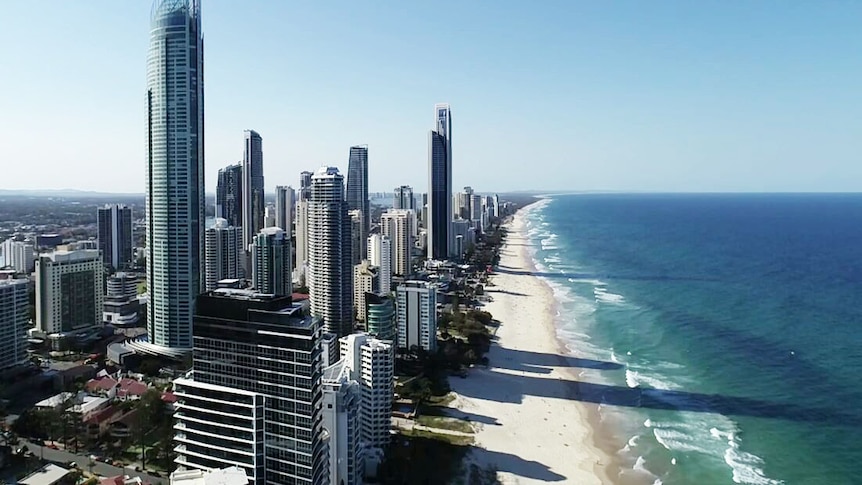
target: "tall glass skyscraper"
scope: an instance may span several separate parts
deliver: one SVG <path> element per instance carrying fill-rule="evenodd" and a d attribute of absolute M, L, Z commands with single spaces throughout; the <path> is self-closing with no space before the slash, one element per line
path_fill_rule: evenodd
<path fill-rule="evenodd" d="M 361 210 L 359 239 L 360 243 L 360 249 L 359 260 L 367 259 L 367 239 L 370 227 L 370 205 L 368 193 L 368 145 L 350 147 L 347 181 L 347 198 L 348 210 Z"/>
<path fill-rule="evenodd" d="M 242 165 L 238 163 L 223 168 L 218 171 L 216 198 L 216 217 L 226 219 L 229 226 L 240 227 L 242 224 Z"/>
<path fill-rule="evenodd" d="M 151 11 L 150 43 L 147 64 L 147 177 L 146 212 L 147 280 L 149 295 L 147 311 L 148 348 L 169 354 L 186 351 L 192 347 L 192 318 L 195 299 L 202 287 L 205 255 L 204 234 L 205 209 L 204 168 L 203 49 L 200 0 L 156 0 Z"/>
<path fill-rule="evenodd" d="M 242 198 L 243 196 L 242 223 L 244 234 L 243 244 L 247 251 L 254 238 L 264 226 L 265 201 L 264 196 L 264 180 L 262 160 L 262 137 L 255 131 L 247 129 L 244 133 L 244 154 L 242 175 L 243 179 Z"/>
<path fill-rule="evenodd" d="M 450 240 L 451 236 L 452 206 L 452 159 L 451 136 L 451 112 L 448 104 L 436 104 L 435 109 L 435 129 L 429 133 L 429 182 L 426 225 L 427 235 L 428 259 L 445 260 L 450 256 L 452 244 Z"/>

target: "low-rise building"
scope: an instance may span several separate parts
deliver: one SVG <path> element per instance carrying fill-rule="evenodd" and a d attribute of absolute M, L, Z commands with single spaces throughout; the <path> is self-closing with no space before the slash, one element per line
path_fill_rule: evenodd
<path fill-rule="evenodd" d="M 54 464 L 47 464 L 18 482 L 19 485 L 73 485 L 76 481 L 73 471 Z"/>
<path fill-rule="evenodd" d="M 247 485 L 248 481 L 245 473 L 241 468 L 234 466 L 222 469 L 214 469 L 210 471 L 196 470 L 180 470 L 173 472 L 170 476 L 170 485 Z"/>

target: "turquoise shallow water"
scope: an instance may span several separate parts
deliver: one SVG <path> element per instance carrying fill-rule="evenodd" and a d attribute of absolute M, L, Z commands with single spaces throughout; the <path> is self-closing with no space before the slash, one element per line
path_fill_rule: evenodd
<path fill-rule="evenodd" d="M 862 374 L 862 195 L 555 195 L 526 209 L 537 272 L 553 287 L 560 304 L 559 333 L 576 356 L 620 365 L 578 370 L 584 382 L 581 399 L 599 403 L 603 423 L 615 435 L 626 476 L 641 481 L 669 484 L 827 484 L 862 483 Z"/>

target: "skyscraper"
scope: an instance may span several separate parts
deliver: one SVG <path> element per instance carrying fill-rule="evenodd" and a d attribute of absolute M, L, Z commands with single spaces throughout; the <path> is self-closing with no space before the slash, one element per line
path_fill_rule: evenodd
<path fill-rule="evenodd" d="M 363 243 L 360 240 L 362 229 L 362 212 L 359 210 L 349 210 L 348 213 L 351 225 L 350 228 L 350 243 L 351 265 L 354 266 L 358 264 L 362 261 L 362 251 Z M 367 245 L 367 240 L 364 244 Z"/>
<path fill-rule="evenodd" d="M 28 241 L 17 241 L 11 238 L 0 244 L 5 261 L 4 262 L 6 266 L 9 266 L 19 273 L 28 274 L 33 271 L 35 266 L 34 249 L 32 242 Z"/>
<path fill-rule="evenodd" d="M 254 287 L 257 292 L 262 293 L 280 295 L 292 295 L 291 245 L 286 233 L 278 227 L 268 227 L 261 230 L 254 240 L 252 253 Z"/>
<path fill-rule="evenodd" d="M 404 209 L 391 209 L 382 214 L 381 219 L 381 232 L 390 239 L 392 246 L 392 268 L 395 275 L 406 277 L 412 273 L 412 269 L 413 229 L 414 218 L 412 211 Z"/>
<path fill-rule="evenodd" d="M 238 227 L 242 226 L 242 165 L 238 163 L 226 167 L 219 170 L 218 174 L 216 198 L 216 216 L 227 220 L 229 226 Z"/>
<path fill-rule="evenodd" d="M 412 186 L 401 186 L 396 188 L 395 188 L 393 204 L 393 208 L 398 209 L 405 209 L 416 210 Z"/>
<path fill-rule="evenodd" d="M 28 351 L 27 333 L 29 314 L 29 304 L 28 291 L 29 281 L 25 279 L 9 279 L 0 281 L 0 372 L 22 365 L 28 361 Z"/>
<path fill-rule="evenodd" d="M 329 483 L 341 485 L 357 485 L 362 484 L 363 460 L 360 423 L 361 389 L 360 384 L 351 378 L 351 372 L 343 359 L 325 368 L 322 381 L 323 393 L 323 425 L 328 435 L 329 459 Z"/>
<path fill-rule="evenodd" d="M 205 236 L 206 244 L 205 271 L 206 275 L 205 284 L 207 291 L 216 289 L 218 281 L 225 279 L 233 279 L 243 277 L 242 261 L 245 255 L 242 245 L 242 228 L 230 226 L 227 220 L 222 218 L 216 218 L 214 225 L 206 230 Z"/>
<path fill-rule="evenodd" d="M 351 371 L 351 378 L 359 382 L 362 388 L 362 396 L 360 408 L 362 440 L 368 447 L 382 449 L 388 447 L 390 440 L 392 402 L 394 387 L 394 353 L 390 344 L 365 334 L 352 334 L 341 338 L 339 342 L 341 358 Z"/>
<path fill-rule="evenodd" d="M 312 485 L 327 483 L 328 457 L 323 439 L 321 337 L 321 321 L 303 313 L 303 305 L 292 304 L 289 296 L 263 295 L 250 290 L 219 289 L 199 296 L 194 323 L 193 374 L 174 380 L 175 392 L 179 399 L 175 416 L 176 463 L 182 467 L 196 469 L 222 468 L 233 465 L 241 466 L 252 484 L 295 484 Z"/>
<path fill-rule="evenodd" d="M 124 205 L 112 204 L 97 209 L 98 247 L 102 252 L 104 263 L 115 270 L 131 267 L 133 260 L 133 252 L 132 215 L 131 208 Z"/>
<path fill-rule="evenodd" d="M 200 0 L 157 0 L 152 11 L 147 73 L 147 175 L 146 220 L 147 276 L 149 296 L 147 308 L 147 326 L 149 345 L 155 349 L 190 349 L 192 344 L 192 314 L 196 296 L 202 287 L 205 255 L 204 234 L 205 207 L 204 162 L 203 43 L 201 29 Z"/>
<path fill-rule="evenodd" d="M 308 272 L 307 277 L 310 293 L 312 313 L 322 318 L 326 331 L 340 337 L 351 333 L 353 326 L 352 291 L 353 277 L 350 241 L 351 224 L 346 203 L 344 199 L 344 184 L 343 177 L 335 167 L 321 167 L 312 177 L 308 207 Z"/>
<path fill-rule="evenodd" d="M 304 171 L 300 173 L 300 183 L 299 200 L 308 200 L 310 196 L 311 182 L 312 177 L 313 173 L 309 171 Z"/>
<path fill-rule="evenodd" d="M 429 174 L 428 205 L 427 210 L 428 220 L 426 224 L 427 235 L 428 259 L 446 260 L 449 256 L 451 249 L 451 232 L 450 228 L 452 217 L 452 158 L 451 133 L 451 112 L 448 104 L 436 104 L 435 109 L 435 129 L 429 133 Z"/>
<path fill-rule="evenodd" d="M 295 252 L 294 265 L 297 275 L 297 279 L 301 286 L 305 286 L 308 260 L 308 200 L 298 200 L 296 207 L 296 218 L 295 233 L 296 248 Z"/>
<path fill-rule="evenodd" d="M 368 237 L 369 259 L 370 263 L 378 268 L 379 290 L 381 294 L 389 294 L 391 290 L 392 275 L 393 273 L 391 241 L 389 237 L 381 234 L 373 234 Z"/>
<path fill-rule="evenodd" d="M 395 340 L 396 331 L 395 320 L 395 307 L 393 299 L 390 295 L 367 294 L 365 298 L 366 310 L 366 330 L 368 334 L 385 341 L 392 342 Z"/>
<path fill-rule="evenodd" d="M 104 270 L 100 250 L 67 250 L 64 245 L 53 252 L 41 254 L 36 263 L 36 310 L 37 328 L 46 334 L 61 333 L 69 333 L 101 325 L 104 299 Z"/>
<path fill-rule="evenodd" d="M 397 334 L 397 347 L 401 349 L 409 349 L 416 345 L 429 352 L 436 352 L 436 336 L 437 324 L 436 305 L 437 301 L 436 294 L 436 285 L 421 281 L 406 281 L 397 288 L 396 314 Z"/>
<path fill-rule="evenodd" d="M 357 318 L 361 322 L 366 322 L 366 294 L 375 294 L 379 292 L 378 269 L 370 264 L 367 260 L 363 260 L 360 264 L 354 266 L 353 277 L 354 278 L 353 287 L 354 293 L 353 298 L 353 302 Z"/>
<path fill-rule="evenodd" d="M 275 226 L 283 229 L 287 235 L 289 240 L 293 231 L 293 226 L 295 206 L 295 192 L 293 188 L 289 186 L 276 186 L 276 217 Z"/>
<path fill-rule="evenodd" d="M 242 172 L 243 180 L 242 194 L 243 198 L 242 224 L 244 236 L 243 241 L 244 247 L 247 251 L 254 238 L 264 226 L 265 207 L 263 165 L 262 160 L 262 138 L 258 133 L 252 130 L 245 130 L 244 135 L 244 147 L 243 168 Z"/>
<path fill-rule="evenodd" d="M 360 244 L 360 253 L 357 262 L 367 258 L 367 238 L 370 227 L 370 204 L 368 192 L 368 145 L 350 147 L 347 181 L 347 201 L 348 209 L 361 211 L 361 220 L 359 240 Z"/>

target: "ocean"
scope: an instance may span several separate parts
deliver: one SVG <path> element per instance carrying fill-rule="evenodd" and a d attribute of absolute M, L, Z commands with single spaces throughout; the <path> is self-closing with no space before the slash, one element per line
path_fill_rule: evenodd
<path fill-rule="evenodd" d="M 862 484 L 862 249 L 862 195 L 781 194 L 769 195 L 648 195 L 592 194 L 549 196 L 525 209 L 536 272 L 550 284 L 559 303 L 558 334 L 576 358 L 574 371 L 581 375 L 580 400 L 599 403 L 601 426 L 623 468 L 623 480 L 630 483 L 681 484 Z"/>

